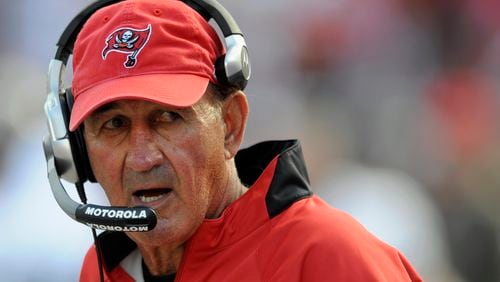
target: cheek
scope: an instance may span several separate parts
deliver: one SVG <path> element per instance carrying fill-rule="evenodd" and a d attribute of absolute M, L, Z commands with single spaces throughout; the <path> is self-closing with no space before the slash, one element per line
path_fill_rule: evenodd
<path fill-rule="evenodd" d="M 195 138 L 191 138 L 180 144 L 182 152 L 184 152 L 184 156 L 179 160 L 183 161 L 183 168 L 179 168 L 178 172 L 181 179 L 185 180 L 185 197 L 189 197 L 192 204 L 201 209 L 208 209 L 214 199 L 214 192 L 222 187 L 226 183 L 223 183 L 223 175 L 225 163 L 223 143 L 224 139 L 218 131 L 207 129 L 199 132 L 206 132 L 206 134 L 198 134 Z"/>
<path fill-rule="evenodd" d="M 121 184 L 121 179 L 122 163 L 119 151 L 115 148 L 111 149 L 103 144 L 98 142 L 87 143 L 87 149 L 92 169 L 97 180 L 105 191 L 110 202 L 115 205 L 119 200 L 121 193 L 116 192 L 120 190 Z"/>
<path fill-rule="evenodd" d="M 192 159 L 192 169 L 200 173 L 208 173 L 217 172 L 224 160 L 223 149 L 223 139 L 215 132 L 208 131 L 203 134 L 203 133 L 196 137 L 183 143 L 183 149 L 191 155 L 188 159 Z"/>

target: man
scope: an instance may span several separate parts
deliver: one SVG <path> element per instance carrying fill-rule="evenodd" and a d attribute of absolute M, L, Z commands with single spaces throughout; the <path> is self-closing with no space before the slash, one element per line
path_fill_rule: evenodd
<path fill-rule="evenodd" d="M 70 119 L 70 131 L 83 126 L 88 155 L 96 179 L 102 185 L 111 204 L 118 206 L 149 206 L 158 214 L 158 223 L 151 232 L 105 232 L 99 236 L 105 281 L 234 281 L 419 281 L 419 276 L 405 258 L 396 250 L 375 238 L 348 215 L 330 207 L 311 193 L 299 143 L 295 141 L 265 142 L 237 152 L 242 142 L 248 113 L 248 103 L 244 92 L 224 85 L 214 77 L 214 63 L 224 50 L 216 33 L 196 11 L 179 1 L 131 0 L 102 8 L 91 17 L 80 32 L 74 46 L 74 77 L 72 85 L 75 100 Z M 86 256 L 81 273 L 81 281 L 98 281 L 100 267 L 95 248 L 91 248 Z"/>

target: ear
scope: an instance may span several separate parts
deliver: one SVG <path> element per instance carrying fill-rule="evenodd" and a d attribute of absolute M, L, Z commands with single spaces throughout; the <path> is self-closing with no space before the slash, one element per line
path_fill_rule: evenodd
<path fill-rule="evenodd" d="M 234 157 L 239 149 L 242 143 L 248 115 L 248 102 L 245 94 L 241 91 L 237 91 L 224 100 L 222 112 L 225 125 L 225 138 L 224 142 L 225 148 L 225 158 L 230 159 Z"/>

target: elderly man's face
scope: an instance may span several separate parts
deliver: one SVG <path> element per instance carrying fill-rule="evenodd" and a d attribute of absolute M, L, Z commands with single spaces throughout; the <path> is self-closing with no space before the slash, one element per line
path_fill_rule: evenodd
<path fill-rule="evenodd" d="M 108 104 L 94 112 L 85 122 L 85 136 L 89 156 L 96 178 L 103 187 L 112 205 L 129 206 L 143 205 L 154 208 L 157 212 L 159 219 L 157 226 L 153 231 L 145 233 L 128 233 L 133 239 L 153 246 L 166 244 L 179 245 L 183 243 L 192 235 L 204 218 L 213 217 L 223 197 L 223 188 L 227 181 L 224 141 L 225 123 L 220 113 L 220 109 L 209 95 L 205 95 L 200 101 L 191 107 L 176 109 L 145 101 L 124 100 Z"/>

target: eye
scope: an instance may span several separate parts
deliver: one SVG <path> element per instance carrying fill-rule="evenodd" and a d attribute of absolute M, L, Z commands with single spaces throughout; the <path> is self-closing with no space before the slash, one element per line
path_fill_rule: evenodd
<path fill-rule="evenodd" d="M 124 117 L 118 116 L 117 116 L 110 119 L 103 124 L 103 128 L 108 130 L 112 130 L 121 128 L 127 125 L 127 121 Z"/>
<path fill-rule="evenodd" d="M 171 123 L 176 121 L 182 118 L 180 114 L 176 112 L 163 110 L 163 111 L 158 112 L 154 119 L 154 122 L 159 123 Z"/>

